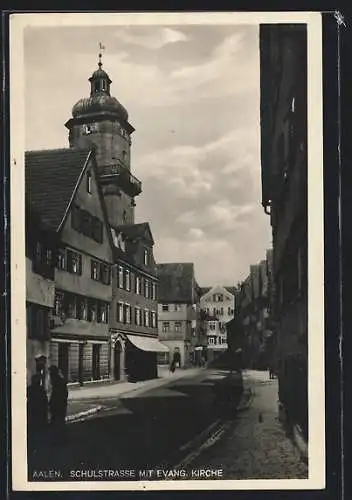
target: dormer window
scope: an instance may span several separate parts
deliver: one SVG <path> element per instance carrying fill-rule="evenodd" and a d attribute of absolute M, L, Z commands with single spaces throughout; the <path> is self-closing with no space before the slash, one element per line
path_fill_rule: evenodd
<path fill-rule="evenodd" d="M 144 265 L 146 265 L 147 266 L 149 262 L 149 258 L 148 251 L 146 248 L 144 251 Z"/>
<path fill-rule="evenodd" d="M 105 80 L 101 80 L 101 90 L 104 91 L 107 89 L 106 86 L 106 82 Z"/>
<path fill-rule="evenodd" d="M 86 188 L 88 193 L 91 194 L 92 192 L 92 176 L 91 172 L 89 172 L 87 173 L 86 182 Z"/>
<path fill-rule="evenodd" d="M 99 80 L 97 81 L 95 81 L 94 84 L 94 92 L 98 92 L 100 89 L 100 84 Z"/>
<path fill-rule="evenodd" d="M 125 162 L 127 158 L 127 153 L 124 149 L 122 152 L 122 157 Z"/>

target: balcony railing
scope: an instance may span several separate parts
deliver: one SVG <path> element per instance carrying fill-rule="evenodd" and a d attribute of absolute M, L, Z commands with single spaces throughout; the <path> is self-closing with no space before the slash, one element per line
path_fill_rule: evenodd
<path fill-rule="evenodd" d="M 129 170 L 129 169 L 120 162 L 118 162 L 113 165 L 102 167 L 100 170 L 100 175 L 102 179 L 112 177 L 110 176 L 118 177 L 119 181 L 120 187 L 126 189 L 130 195 L 135 196 L 141 193 L 142 189 L 142 185 L 141 181 L 134 176 Z"/>

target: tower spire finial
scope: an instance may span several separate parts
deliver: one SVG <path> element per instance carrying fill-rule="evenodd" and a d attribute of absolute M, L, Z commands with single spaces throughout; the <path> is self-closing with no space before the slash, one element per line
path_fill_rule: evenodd
<path fill-rule="evenodd" d="M 98 65 L 100 69 L 102 66 L 102 54 L 105 49 L 105 47 L 100 41 L 99 43 L 99 49 L 98 60 L 99 58 Z"/>

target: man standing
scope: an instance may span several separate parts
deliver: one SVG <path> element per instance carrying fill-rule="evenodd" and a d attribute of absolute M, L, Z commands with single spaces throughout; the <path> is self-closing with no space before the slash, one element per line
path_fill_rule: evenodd
<path fill-rule="evenodd" d="M 27 421 L 29 440 L 31 444 L 33 443 L 45 433 L 48 421 L 48 401 L 46 393 L 41 383 L 41 378 L 40 374 L 34 374 L 31 378 L 31 383 L 29 387 L 27 387 Z"/>

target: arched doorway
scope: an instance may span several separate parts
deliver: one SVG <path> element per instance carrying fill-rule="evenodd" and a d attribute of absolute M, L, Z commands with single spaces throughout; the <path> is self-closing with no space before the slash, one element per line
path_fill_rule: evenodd
<path fill-rule="evenodd" d="M 116 380 L 120 380 L 121 376 L 121 355 L 122 347 L 120 342 L 116 340 L 114 347 L 114 379 Z"/>

